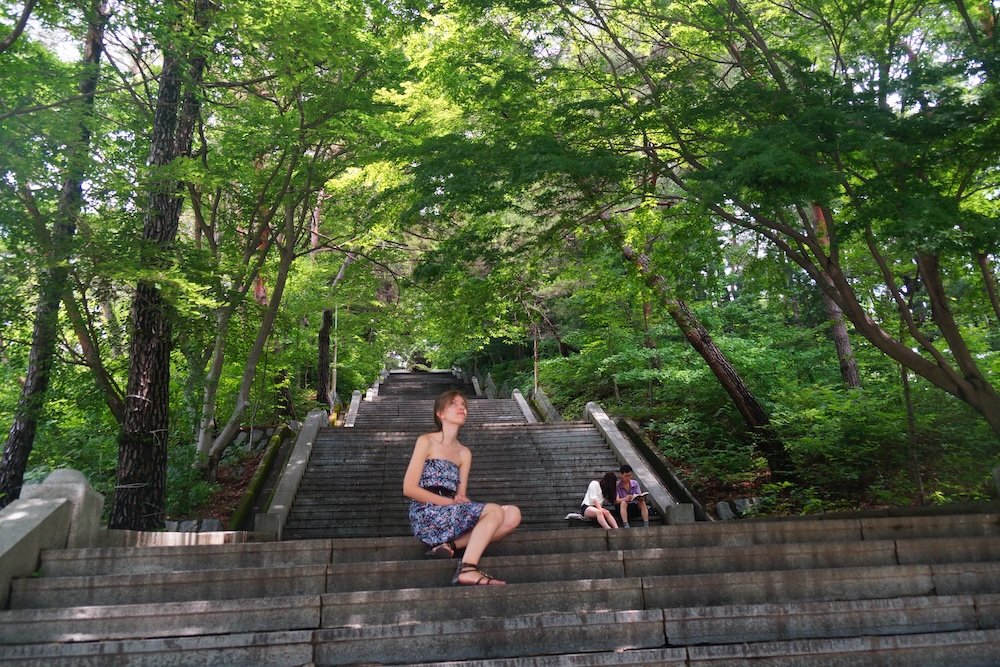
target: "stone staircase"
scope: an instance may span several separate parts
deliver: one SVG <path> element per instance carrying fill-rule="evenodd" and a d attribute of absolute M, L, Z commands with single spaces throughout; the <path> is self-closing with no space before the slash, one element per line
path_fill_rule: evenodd
<path fill-rule="evenodd" d="M 45 552 L 38 576 L 13 581 L 11 610 L 0 612 L 0 665 L 313 665 L 390 664 L 567 665 L 997 665 L 1000 646 L 1000 515 L 979 515 L 705 523 L 606 532 L 596 528 L 522 531 L 490 549 L 482 567 L 513 582 L 502 588 L 450 587 L 453 562 L 426 560 L 412 537 L 352 538 L 203 546 L 77 549 Z"/>
<path fill-rule="evenodd" d="M 0 611 L 0 664 L 7 665 L 475 665 L 491 666 L 674 665 L 689 667 L 748 665 L 1000 665 L 1000 514 L 994 512 L 905 516 L 694 523 L 612 531 L 562 521 L 566 502 L 576 502 L 590 478 L 614 465 L 597 446 L 577 448 L 585 434 L 569 432 L 557 438 L 542 424 L 517 422 L 515 410 L 470 397 L 470 419 L 462 435 L 475 454 L 471 489 L 484 498 L 522 505 L 526 523 L 514 535 L 487 550 L 481 567 L 511 583 L 504 587 L 450 587 L 455 562 L 424 559 L 423 546 L 409 535 L 398 485 L 416 433 L 428 430 L 429 399 L 393 395 L 387 381 L 351 428 L 320 432 L 285 529 L 285 541 L 215 545 L 58 549 L 43 551 L 37 575 L 12 581 L 9 610 Z M 559 505 L 532 502 L 537 477 Z"/>
<path fill-rule="evenodd" d="M 472 386 L 459 383 L 451 373 L 415 374 L 390 374 L 373 400 L 362 402 L 353 428 L 320 428 L 283 532 L 283 539 L 311 539 L 333 537 L 411 536 L 408 520 L 408 500 L 401 495 L 402 480 L 415 440 L 422 433 L 434 430 L 433 409 L 434 398 L 446 389 L 460 389 L 468 396 L 469 412 L 460 436 L 474 453 L 469 483 L 470 495 L 478 500 L 517 505 L 522 509 L 522 530 L 563 528 L 567 513 L 577 511 L 589 481 L 618 468 L 619 462 L 594 425 L 585 422 L 529 423 L 515 399 L 484 399 L 475 396 Z"/>

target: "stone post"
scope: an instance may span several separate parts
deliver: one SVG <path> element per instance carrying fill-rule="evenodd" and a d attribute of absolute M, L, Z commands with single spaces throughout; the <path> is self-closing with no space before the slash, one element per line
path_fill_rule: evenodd
<path fill-rule="evenodd" d="M 100 545 L 101 521 L 105 497 L 91 488 L 85 477 L 81 472 L 71 469 L 59 469 L 49 474 L 42 484 L 23 486 L 20 498 L 25 499 L 37 498 L 42 499 L 68 499 L 72 505 L 71 521 L 66 546 L 70 548 L 94 547 Z"/>
<path fill-rule="evenodd" d="M 90 487 L 82 473 L 74 470 L 64 469 L 52 472 L 42 484 L 23 486 L 20 497 L 0 512 L 0 609 L 5 608 L 12 578 L 30 576 L 38 567 L 41 550 L 98 545 L 104 498 Z"/>

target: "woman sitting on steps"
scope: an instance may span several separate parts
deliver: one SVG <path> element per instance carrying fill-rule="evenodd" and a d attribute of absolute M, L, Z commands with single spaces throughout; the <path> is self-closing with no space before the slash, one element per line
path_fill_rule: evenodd
<path fill-rule="evenodd" d="M 458 440 L 458 430 L 466 422 L 467 404 L 461 393 L 453 390 L 443 393 L 435 403 L 434 419 L 439 431 L 418 436 L 403 481 L 403 495 L 411 499 L 409 517 L 414 535 L 432 548 L 428 552 L 429 557 L 452 558 L 458 549 L 465 548 L 465 553 L 452 580 L 452 585 L 497 585 L 506 583 L 479 570 L 478 563 L 487 546 L 511 533 L 522 521 L 519 507 L 470 501 L 466 494 L 472 459 L 472 452 Z"/>
<path fill-rule="evenodd" d="M 617 482 L 617 476 L 612 472 L 608 472 L 599 480 L 594 480 L 590 482 L 585 496 L 581 505 L 581 512 L 583 516 L 596 520 L 600 526 L 606 529 L 615 529 L 619 527 L 612 511 L 604 507 L 605 503 L 613 505 L 615 500 L 615 489 Z"/>

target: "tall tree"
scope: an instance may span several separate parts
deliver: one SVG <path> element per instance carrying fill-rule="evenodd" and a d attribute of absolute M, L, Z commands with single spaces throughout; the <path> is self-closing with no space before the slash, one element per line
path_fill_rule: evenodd
<path fill-rule="evenodd" d="M 39 419 L 42 413 L 58 336 L 59 304 L 65 293 L 74 236 L 83 202 L 82 187 L 91 160 L 90 145 L 95 92 L 99 81 L 101 56 L 104 49 L 104 29 L 108 17 L 106 3 L 102 0 L 86 7 L 87 29 L 84 40 L 77 101 L 71 106 L 73 135 L 69 138 L 65 152 L 65 166 L 51 233 L 47 233 L 43 221 L 37 220 L 37 228 L 46 238 L 38 239 L 46 250 L 46 264 L 38 279 L 39 287 L 28 364 L 22 391 L 0 460 L 0 508 L 19 497 L 29 456 L 32 449 Z M 21 191 L 30 214 L 38 215 L 31 193 L 25 186 Z M 24 10 L 26 18 L 33 3 L 29 3 Z"/>
<path fill-rule="evenodd" d="M 137 284 L 132 302 L 128 381 L 125 400 L 125 415 L 119 442 L 119 458 L 116 487 L 108 527 L 141 530 L 162 528 L 164 524 L 169 416 L 170 353 L 172 348 L 170 305 L 153 279 L 143 279 Z M 200 106 L 199 98 L 208 45 L 202 43 L 212 4 L 207 0 L 195 0 L 193 6 L 175 5 L 180 23 L 163 44 L 163 62 L 152 129 L 148 164 L 153 172 L 145 215 L 141 249 L 148 266 L 163 269 L 169 260 L 166 255 L 176 237 L 182 201 L 180 180 L 167 169 L 178 157 L 189 155 Z M 189 43 L 171 37 L 189 34 L 195 37 Z"/>
<path fill-rule="evenodd" d="M 967 289 L 968 266 L 980 266 L 977 256 L 996 257 L 1000 243 L 990 218 L 997 205 L 988 197 L 998 153 L 995 34 L 939 10 L 951 4 L 931 1 L 868 3 L 860 12 L 836 2 L 792 3 L 785 9 L 758 2 L 654 3 L 600 3 L 590 0 L 581 4 L 559 3 L 564 33 L 599 56 L 599 63 L 583 62 L 581 69 L 609 80 L 609 113 L 630 117 L 634 135 L 650 136 L 650 170 L 680 193 L 715 213 L 718 219 L 760 235 L 802 268 L 864 338 L 885 354 L 977 411 L 1000 436 L 1000 398 L 993 380 L 976 359 L 982 351 L 973 332 L 977 315 L 968 308 L 956 308 L 956 289 Z M 923 320 L 908 306 L 901 286 L 906 276 L 917 279 L 931 317 Z M 888 294 L 897 306 L 896 319 L 870 309 L 872 292 Z M 829 214 L 820 229 L 805 202 L 819 202 Z M 997 284 L 995 271 L 984 272 L 984 294 Z M 917 348 L 896 336 L 901 321 Z M 997 17 L 995 8 L 986 9 L 987 25 Z M 987 299 L 968 302 L 973 309 Z M 858 279 L 875 275 L 877 282 Z"/>
<path fill-rule="evenodd" d="M 626 245 L 621 250 L 627 260 L 634 263 L 645 280 L 660 296 L 668 312 L 693 348 L 698 352 L 721 385 L 744 420 L 754 439 L 754 443 L 766 459 L 773 478 L 777 481 L 794 481 L 796 477 L 794 464 L 781 439 L 771 425 L 767 412 L 723 351 L 717 345 L 710 334 L 683 300 L 676 298 L 664 280 L 651 269 L 649 257 Z"/>

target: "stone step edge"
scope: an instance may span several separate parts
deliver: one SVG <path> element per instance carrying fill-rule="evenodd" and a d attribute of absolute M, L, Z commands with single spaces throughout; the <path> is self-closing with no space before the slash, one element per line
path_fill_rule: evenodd
<path fill-rule="evenodd" d="M 615 580 L 623 583 L 641 581 L 646 605 L 661 607 L 762 602 L 760 591 L 783 596 L 783 603 L 811 599 L 857 599 L 935 594 L 1000 593 L 1000 562 L 917 565 L 867 565 L 798 569 L 774 569 L 734 572 L 626 575 L 623 563 L 611 561 L 584 568 L 581 564 L 577 573 L 556 567 L 556 577 L 546 572 L 547 565 L 540 565 L 544 578 L 528 576 L 518 581 L 516 574 L 527 570 L 524 562 L 510 570 L 498 563 L 484 561 L 483 568 L 516 586 L 533 587 L 583 580 Z M 309 565 L 285 568 L 278 577 L 271 569 L 219 570 L 151 575 L 114 575 L 75 578 L 16 580 L 12 593 L 12 607 L 17 609 L 63 607 L 82 600 L 87 591 L 100 591 L 87 598 L 88 606 L 205 600 L 205 590 L 218 591 L 247 583 L 238 589 L 248 598 L 272 597 L 276 590 L 298 595 L 321 594 L 352 595 L 357 603 L 367 599 L 383 602 L 402 595 L 401 600 L 435 599 L 441 589 L 452 590 L 449 584 L 454 567 L 450 563 L 433 563 L 397 572 L 369 573 L 352 577 L 349 571 L 338 573 L 335 566 Z M 170 590 L 169 595 L 148 596 L 150 591 Z M 251 582 L 266 582 L 256 588 Z"/>
<path fill-rule="evenodd" d="M 604 531 L 593 527 L 515 532 L 504 541 L 492 546 L 487 553 L 506 554 L 578 553 L 582 551 L 621 551 L 639 548 L 741 548 L 757 544 L 829 544 L 880 541 L 891 539 L 903 542 L 975 536 L 958 534 L 922 537 L 884 537 L 876 531 L 878 523 L 901 529 L 901 519 L 844 519 L 809 523 L 739 522 L 662 526 Z M 251 552 L 266 553 L 306 550 L 326 551 L 331 554 L 327 562 L 353 562 L 384 554 L 399 560 L 422 559 L 425 547 L 413 537 L 377 537 L 373 538 L 331 538 L 276 542 L 257 542 L 186 546 L 106 547 L 42 551 L 41 572 L 46 576 L 55 576 L 59 563 L 76 563 L 91 560 L 129 560 L 133 558 L 175 556 L 219 556 Z M 921 517 L 906 523 L 942 525 L 952 531 L 957 524 Z M 669 543 L 672 537 L 676 546 L 642 546 L 651 539 L 661 539 Z M 338 554 L 355 554 L 356 558 L 334 558 Z M 872 538 L 864 539 L 865 532 L 872 534 Z"/>
<path fill-rule="evenodd" d="M 597 609 L 600 600 L 579 610 L 537 608 L 522 614 L 489 615 L 489 600 L 499 595 L 520 596 L 520 591 L 481 587 L 461 587 L 451 597 L 463 598 L 453 618 L 419 619 L 385 624 L 346 622 L 337 625 L 326 620 L 325 608 L 335 603 L 332 595 L 294 596 L 235 600 L 78 607 L 0 612 L 0 646 L 88 642 L 225 634 L 251 631 L 262 632 L 320 629 L 350 641 L 373 640 L 401 633 L 408 638 L 469 631 L 469 624 L 496 633 L 548 623 L 597 625 L 619 623 L 630 618 L 651 616 L 665 627 L 665 646 L 713 645 L 871 635 L 899 635 L 999 628 L 1000 594 L 975 594 L 944 596 L 918 596 L 847 601 L 837 600 L 663 608 Z M 581 583 L 574 592 L 581 595 L 593 589 Z M 468 615 L 473 608 L 487 613 Z M 539 592 L 539 599 L 551 597 Z"/>
<path fill-rule="evenodd" d="M 728 666 L 741 662 L 760 666 L 793 664 L 790 659 L 822 661 L 826 664 L 856 664 L 864 658 L 870 663 L 877 655 L 891 653 L 897 660 L 883 659 L 878 664 L 937 665 L 942 663 L 993 666 L 1000 646 L 1000 630 L 982 630 L 884 637 L 865 637 L 819 640 L 767 642 L 743 645 L 637 649 L 628 647 L 610 651 L 492 659 L 407 662 L 410 667 L 468 667 L 599 666 L 653 664 L 682 667 L 713 665 Z M 179 656 L 189 656 L 200 664 L 236 665 L 253 664 L 318 664 L 317 631 L 290 631 L 168 639 L 134 640 L 71 644 L 46 644 L 27 647 L 0 647 L 0 657 L 6 665 L 34 666 L 43 662 L 50 667 L 59 667 L 83 664 L 120 664 L 123 656 L 141 657 L 147 667 L 177 665 Z M 837 655 L 846 659 L 857 656 L 852 662 L 833 661 Z M 110 656 L 111 660 L 94 662 Z"/>
<path fill-rule="evenodd" d="M 355 540 L 353 551 L 342 545 L 338 550 L 335 539 L 307 540 L 300 542 L 269 542 L 198 547 L 178 552 L 171 547 L 136 547 L 75 550 L 79 558 L 67 559 L 63 551 L 45 552 L 40 570 L 43 579 L 94 576 L 128 576 L 132 574 L 200 572 L 231 569 L 235 559 L 247 554 L 256 554 L 258 558 L 283 559 L 296 565 L 350 565 L 362 563 L 371 568 L 398 567 L 401 563 L 426 562 L 425 546 L 412 537 L 346 538 L 342 541 Z M 753 562 L 753 558 L 766 558 L 772 552 L 778 557 L 813 551 L 818 547 L 838 554 L 850 549 L 867 553 L 890 552 L 894 559 L 893 565 L 919 563 L 922 551 L 958 553 L 959 547 L 974 553 L 986 547 L 1000 559 L 1000 536 L 960 536 L 846 541 L 840 542 L 770 542 L 753 544 L 678 546 L 644 545 L 644 537 L 654 539 L 662 527 L 626 529 L 646 535 L 613 536 L 594 528 L 582 534 L 559 530 L 557 539 L 544 535 L 531 545 L 524 539 L 505 546 L 502 542 L 488 550 L 484 562 L 503 564 L 509 559 L 537 557 L 574 559 L 594 555 L 635 563 L 654 557 L 703 560 L 723 560 L 733 554 L 733 560 Z M 166 560 L 165 566 L 142 565 L 142 555 Z M 239 563 L 239 569 L 264 569 L 283 565 Z M 552 547 L 547 551 L 532 549 L 517 551 L 518 546 Z M 221 567 L 203 567 L 216 559 Z M 123 561 L 137 568 L 129 571 Z M 71 564 L 75 567 L 72 574 L 66 573 Z M 92 572 L 80 571 L 89 564 Z M 105 566 L 93 568 L 95 562 Z M 949 562 L 939 558 L 936 563 Z"/>
<path fill-rule="evenodd" d="M 942 664 L 960 664 L 964 667 L 996 667 L 995 657 L 1000 650 L 1000 630 L 982 630 L 939 634 L 795 641 L 767 642 L 745 646 L 635 649 L 527 657 L 423 662 L 409 662 L 408 667 L 607 667 L 645 665 L 656 665 L 664 667 L 696 667 L 746 665 L 757 667 L 800 665 L 852 665 L 866 664 L 938 667 Z M 888 657 L 887 653 L 897 654 L 895 660 Z M 962 663 L 955 663 L 955 656 L 962 659 Z"/>

